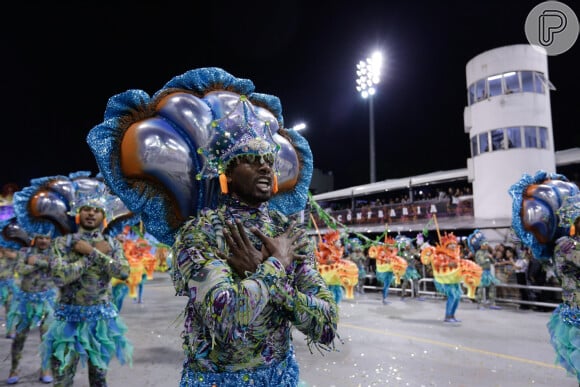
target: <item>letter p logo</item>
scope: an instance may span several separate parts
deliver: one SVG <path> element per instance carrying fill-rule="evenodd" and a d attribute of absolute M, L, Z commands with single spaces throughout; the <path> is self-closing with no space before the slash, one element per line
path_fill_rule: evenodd
<path fill-rule="evenodd" d="M 566 15 L 562 12 L 558 10 L 544 10 L 539 17 L 539 32 L 540 42 L 542 46 L 548 46 L 553 44 L 555 35 L 565 30 L 567 23 L 567 19 Z"/>
<path fill-rule="evenodd" d="M 529 43 L 548 55 L 558 55 L 569 50 L 574 44 L 577 39 L 580 30 L 578 19 L 576 15 L 572 9 L 564 3 L 557 1 L 546 1 L 535 6 L 526 18 L 525 27 L 525 32 Z"/>

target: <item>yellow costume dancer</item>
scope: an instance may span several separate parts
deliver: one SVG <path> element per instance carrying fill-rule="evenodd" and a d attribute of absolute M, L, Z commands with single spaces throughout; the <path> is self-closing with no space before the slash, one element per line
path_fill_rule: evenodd
<path fill-rule="evenodd" d="M 390 286 L 394 279 L 396 285 L 400 284 L 401 279 L 407 268 L 407 262 L 402 258 L 397 255 L 398 251 L 396 244 L 395 239 L 386 236 L 384 244 L 371 246 L 369 250 L 369 258 L 376 259 L 376 276 L 377 280 L 383 283 L 382 296 L 382 302 L 386 305 L 390 303 L 387 299 Z"/>
<path fill-rule="evenodd" d="M 340 235 L 339 231 L 335 230 L 328 233 L 324 236 L 323 240 L 319 242 L 315 254 L 318 264 L 318 269 L 329 288 L 332 292 L 337 303 L 341 301 L 345 295 L 342 284 L 346 284 L 347 288 L 346 296 L 350 299 L 354 298 L 354 287 L 358 282 L 358 269 L 354 263 L 342 258 L 344 253 L 344 248 L 340 242 Z"/>
<path fill-rule="evenodd" d="M 437 291 L 447 296 L 446 308 L 444 322 L 447 323 L 457 323 L 462 321 L 454 316 L 463 293 L 459 284 L 463 281 L 467 284 L 469 289 L 468 296 L 473 299 L 475 295 L 475 289 L 479 283 L 482 271 L 480 267 L 471 261 L 460 258 L 460 248 L 456 236 L 452 233 L 443 235 L 440 243 L 436 247 L 430 246 L 424 247 L 421 253 L 421 262 L 426 265 L 428 264 L 432 265 L 435 286 Z"/>

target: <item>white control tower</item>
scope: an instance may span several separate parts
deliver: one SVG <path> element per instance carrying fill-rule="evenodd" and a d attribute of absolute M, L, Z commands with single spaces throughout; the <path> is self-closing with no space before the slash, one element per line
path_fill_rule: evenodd
<path fill-rule="evenodd" d="M 474 217 L 485 219 L 502 219 L 511 218 L 511 198 L 508 192 L 509 187 L 521 178 L 523 173 L 533 174 L 540 169 L 550 172 L 556 172 L 550 101 L 550 90 L 555 88 L 549 83 L 547 57 L 544 49 L 523 44 L 502 47 L 490 50 L 471 59 L 466 66 L 466 72 L 468 105 L 464 111 L 464 120 L 465 132 L 469 134 L 471 156 L 468 160 L 469 177 L 472 181 L 474 200 Z"/>

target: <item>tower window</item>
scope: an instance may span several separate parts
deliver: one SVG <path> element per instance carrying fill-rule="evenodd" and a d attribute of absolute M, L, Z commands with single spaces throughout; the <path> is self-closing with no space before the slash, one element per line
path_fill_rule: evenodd
<path fill-rule="evenodd" d="M 503 128 L 499 128 L 501 129 L 496 129 L 491 131 L 492 147 L 492 151 L 504 149 L 506 149 L 505 145 L 504 130 Z"/>
<path fill-rule="evenodd" d="M 522 146 L 521 133 L 519 125 L 518 127 L 510 127 L 506 128 L 506 133 L 508 141 L 508 149 L 517 148 L 521 148 Z"/>
<path fill-rule="evenodd" d="M 525 126 L 524 128 L 525 144 L 526 148 L 536 148 L 538 147 L 537 134 L 537 127 L 535 126 Z"/>
<path fill-rule="evenodd" d="M 472 157 L 476 156 L 479 154 L 478 149 L 477 136 L 475 136 L 471 138 L 471 149 Z"/>
<path fill-rule="evenodd" d="M 521 92 L 520 82 L 518 73 L 516 72 L 509 72 L 503 74 L 504 83 L 505 87 L 505 94 L 509 94 L 514 93 Z"/>
<path fill-rule="evenodd" d="M 479 149 L 480 153 L 484 153 L 489 151 L 489 145 L 488 132 L 484 132 L 486 133 L 480 133 L 479 136 Z"/>
<path fill-rule="evenodd" d="M 546 127 L 539 127 L 539 138 L 540 148 L 544 149 L 548 149 L 549 148 L 548 143 L 548 131 Z"/>

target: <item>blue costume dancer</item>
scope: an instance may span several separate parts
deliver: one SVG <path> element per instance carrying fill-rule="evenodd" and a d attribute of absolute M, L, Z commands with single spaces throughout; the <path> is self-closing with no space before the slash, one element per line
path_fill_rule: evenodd
<path fill-rule="evenodd" d="M 468 245 L 471 252 L 474 253 L 475 262 L 482 268 L 482 274 L 480 284 L 477 290 L 477 296 L 478 308 L 482 309 L 486 304 L 489 309 L 501 309 L 501 307 L 495 305 L 496 291 L 496 285 L 502 283 L 491 273 L 491 267 L 494 262 L 493 253 L 492 255 L 488 241 L 480 230 L 474 230 L 474 232 L 467 237 Z"/>
<path fill-rule="evenodd" d="M 18 254 L 16 250 L 24 246 L 28 246 L 28 240 L 18 243 L 4 237 L 4 232 L 14 224 L 16 224 L 16 219 L 14 218 L 4 220 L 0 224 L 0 303 L 4 308 L 4 313 L 5 317 L 8 317 L 8 313 L 12 299 L 15 290 L 14 275 L 16 272 L 16 266 Z M 6 331 L 6 339 L 12 339 L 15 337 L 14 332 Z"/>
<path fill-rule="evenodd" d="M 416 267 L 418 258 L 420 260 L 420 256 L 413 247 L 413 241 L 411 238 L 400 235 L 395 238 L 398 249 L 398 255 L 405 259 L 407 263 L 407 268 L 402 278 L 401 291 L 401 298 L 403 301 L 406 296 L 406 289 L 411 283 L 411 297 L 421 301 L 425 300 L 419 296 L 419 280 L 422 276 L 418 271 Z"/>
<path fill-rule="evenodd" d="M 56 294 L 56 289 L 52 279 L 49 265 L 51 236 L 52 232 L 44 234 L 38 233 L 34 234 L 31 247 L 21 250 L 18 254 L 18 261 L 16 270 L 20 277 L 20 284 L 16 288 L 7 321 L 8 330 L 15 328 L 16 336 L 12 344 L 11 351 L 12 363 L 7 384 L 15 384 L 20 380 L 18 367 L 22 356 L 23 348 L 29 332 L 38 327 L 41 341 L 53 316 L 54 301 Z M 53 379 L 50 373 L 50 367 L 41 367 L 41 372 L 38 379 L 44 383 L 51 383 Z M 18 201 L 18 191 L 15 196 L 15 201 Z"/>
<path fill-rule="evenodd" d="M 510 188 L 509 192 L 513 199 L 512 205 L 513 219 L 512 226 L 522 244 L 531 248 L 534 256 L 539 260 L 555 259 L 555 272 L 561 283 L 562 291 L 562 302 L 553 312 L 547 326 L 551 339 L 551 343 L 556 353 L 556 363 L 564 367 L 568 374 L 575 377 L 580 385 L 580 189 L 561 174 L 551 174 L 544 171 L 539 171 L 533 176 L 526 174 Z"/>
<path fill-rule="evenodd" d="M 312 170 L 312 156 L 306 140 L 293 130 L 283 130 L 280 102 L 276 97 L 253 92 L 252 81 L 236 78 L 219 68 L 205 68 L 190 71 L 174 78 L 152 97 L 139 90 L 131 90 L 110 98 L 105 114 L 105 121 L 91 130 L 87 139 L 107 183 L 132 211 L 141 215 L 146 229 L 161 242 L 173 246 L 172 278 L 178 295 L 189 297 L 182 336 L 185 357 L 180 386 L 297 386 L 299 381 L 298 365 L 294 356 L 291 332 L 292 325 L 307 336 L 308 344 L 332 350 L 338 319 L 338 307 L 316 268 L 311 242 L 290 218 L 305 207 Z M 131 152 L 121 152 L 126 146 L 133 147 Z"/>
<path fill-rule="evenodd" d="M 434 283 L 437 291 L 447 297 L 444 322 L 447 323 L 457 323 L 462 322 L 454 316 L 459 305 L 460 299 L 463 293 L 460 285 L 462 278 L 460 255 L 460 248 L 456 236 L 451 233 L 446 235 L 441 238 L 441 242 L 436 247 L 428 246 L 424 247 L 421 253 L 421 260 L 423 264 L 431 264 L 433 269 Z"/>
<path fill-rule="evenodd" d="M 89 382 L 91 386 L 106 386 L 106 372 L 109 361 L 116 356 L 123 363 L 131 361 L 132 347 L 123 335 L 126 329 L 110 299 L 110 281 L 113 276 L 123 278 L 128 272 L 128 264 L 117 241 L 102 233 L 116 231 L 119 217 L 131 220 L 132 216 L 117 196 L 110 194 L 100 177 L 90 177 L 90 172 L 78 172 L 65 176 L 56 176 L 33 179 L 30 186 L 15 195 L 18 220 L 24 229 L 29 229 L 32 224 L 50 226 L 58 235 L 52 242 L 49 263 L 52 279 L 59 291 L 54 310 L 54 317 L 43 337 L 40 350 L 43 370 L 51 367 L 55 385 L 62 386 L 72 386 L 79 360 L 89 364 Z M 18 205 L 25 207 L 29 210 L 18 212 Z"/>

